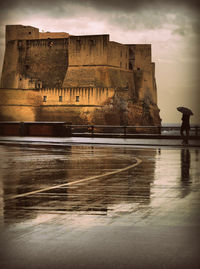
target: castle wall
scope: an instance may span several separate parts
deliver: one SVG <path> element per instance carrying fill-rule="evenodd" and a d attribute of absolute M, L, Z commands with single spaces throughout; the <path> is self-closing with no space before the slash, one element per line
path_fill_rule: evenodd
<path fill-rule="evenodd" d="M 31 26 L 15 25 L 6 25 L 6 43 L 11 40 L 14 40 L 37 39 L 39 38 L 39 29 Z"/>
<path fill-rule="evenodd" d="M 115 91 L 111 88 L 86 88 L 80 87 L 78 88 L 69 88 L 57 89 L 53 88 L 49 89 L 41 89 L 39 92 L 40 96 L 42 96 L 44 100 L 44 96 L 46 96 L 45 101 L 45 103 L 43 100 L 43 106 L 58 105 L 62 106 L 65 105 L 70 105 L 75 106 L 73 105 L 84 106 L 101 106 L 107 99 L 112 97 Z"/>
<path fill-rule="evenodd" d="M 77 88 L 57 89 L 54 88 L 50 89 L 33 90 L 11 89 L 0 89 L 0 120 L 15 121 L 72 121 L 74 124 L 87 123 L 91 113 L 97 108 L 102 106 L 114 96 L 114 90 L 109 88 Z"/>
<path fill-rule="evenodd" d="M 143 107 L 143 104 L 130 102 L 130 94 L 126 91 L 124 92 L 116 90 L 112 88 L 69 88 L 65 89 L 49 89 L 33 90 L 11 89 L 0 89 L 0 121 L 61 121 L 70 122 L 73 124 L 90 124 L 113 125 L 156 125 L 160 124 L 159 112 L 157 107 L 155 104 L 151 104 L 147 107 Z"/>
<path fill-rule="evenodd" d="M 11 25 L 6 27 L 6 47 L 4 64 L 2 74 L 1 87 L 0 94 L 3 100 L 0 104 L 0 117 L 4 120 L 36 121 L 41 120 L 54 121 L 71 121 L 75 124 L 122 124 L 139 125 L 148 124 L 159 124 L 160 120 L 157 104 L 157 93 L 155 77 L 155 64 L 151 62 L 151 45 L 125 45 L 115 42 L 109 41 L 109 35 L 75 36 L 70 36 L 66 33 L 39 33 L 39 29 L 28 26 L 16 25 Z M 8 89 L 17 89 L 12 91 Z"/>
<path fill-rule="evenodd" d="M 77 87 L 80 85 L 84 87 L 110 87 L 114 88 L 125 87 L 127 87 L 128 84 L 130 89 L 134 89 L 134 79 L 133 74 L 131 71 L 113 67 L 103 66 L 83 66 L 79 67 L 68 67 L 67 73 L 63 84 L 63 87 Z"/>
<path fill-rule="evenodd" d="M 69 60 L 68 58 L 69 67 L 72 66 L 85 66 L 92 65 L 90 66 L 97 65 L 107 65 L 107 56 L 109 37 L 108 35 L 99 35 L 95 36 L 70 36 L 69 41 L 69 45 L 68 49 L 69 53 Z"/>
<path fill-rule="evenodd" d="M 19 64 L 18 60 L 19 58 L 18 41 L 14 40 L 8 42 L 5 49 L 4 61 L 3 65 L 1 81 L 1 88 L 18 88 L 19 70 Z"/>
<path fill-rule="evenodd" d="M 140 45 L 136 44 L 138 45 L 127 45 L 129 49 L 129 64 L 130 64 L 132 68 L 134 73 L 135 89 L 135 95 L 138 101 L 141 101 L 147 104 L 147 105 L 152 104 L 157 104 L 157 91 L 155 79 L 155 64 L 151 62 L 151 45 Z"/>
<path fill-rule="evenodd" d="M 68 64 L 68 53 L 67 49 L 68 45 L 67 39 L 38 39 L 34 40 L 27 40 L 9 41 L 6 48 L 5 58 L 2 75 L 1 87 L 12 88 L 19 88 L 30 89 L 46 87 L 61 87 L 65 76 Z"/>
<path fill-rule="evenodd" d="M 102 35 L 100 36 L 78 36 L 69 38 L 69 64 L 67 72 L 62 87 L 76 87 L 80 86 L 85 87 L 125 87 L 128 83 L 133 89 L 133 74 L 130 73 L 128 69 L 128 47 L 115 42 L 109 42 L 109 35 Z"/>
<path fill-rule="evenodd" d="M 1 88 L 23 88 L 30 89 L 46 87 L 61 87 L 67 70 L 68 62 L 68 38 L 62 38 L 63 36 L 68 37 L 68 33 L 39 33 L 38 29 L 30 26 L 14 25 L 8 25 L 6 28 L 6 48 L 3 68 L 1 82 Z M 50 38 L 47 36 L 51 36 L 56 38 Z M 43 35 L 44 39 L 40 39 Z"/>
<path fill-rule="evenodd" d="M 153 75 L 153 70 L 152 71 L 146 71 L 138 70 L 134 72 L 135 90 L 135 95 L 138 101 L 141 101 L 149 105 L 150 103 L 157 104 L 157 91 L 155 81 L 155 79 Z M 152 65 L 152 70 L 153 68 L 153 66 Z"/>
<path fill-rule="evenodd" d="M 131 61 L 132 59 L 133 66 L 133 70 L 143 70 L 147 71 L 151 69 L 151 65 L 150 67 L 151 61 L 151 45 L 149 44 L 138 44 L 136 45 L 127 45 L 127 46 L 129 49 L 129 56 Z"/>
<path fill-rule="evenodd" d="M 32 79 L 38 79 L 38 88 L 45 87 L 61 87 L 67 70 L 68 62 L 68 43 L 67 39 L 39 39 L 37 40 L 28 40 L 22 42 L 21 55 L 21 68 L 20 72 L 21 76 L 26 78 L 26 77 L 30 78 L 30 83 Z"/>
<path fill-rule="evenodd" d="M 39 38 L 42 39 L 46 39 L 51 38 L 49 39 L 62 38 L 67 38 L 69 37 L 69 33 L 61 32 L 39 32 Z"/>
<path fill-rule="evenodd" d="M 109 42 L 108 51 L 108 65 L 117 67 L 119 68 L 128 70 L 129 68 L 129 50 L 127 46 L 114 42 Z"/>
<path fill-rule="evenodd" d="M 13 89 L 1 89 L 0 92 L 0 120 L 9 121 L 35 121 L 36 119 L 37 109 L 36 107 L 42 104 L 42 96 L 38 94 L 38 91 L 29 90 Z"/>

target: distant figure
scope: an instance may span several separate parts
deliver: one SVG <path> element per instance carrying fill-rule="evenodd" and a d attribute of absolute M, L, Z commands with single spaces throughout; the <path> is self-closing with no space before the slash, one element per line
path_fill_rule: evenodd
<path fill-rule="evenodd" d="M 186 114 L 183 113 L 182 119 L 182 123 L 180 131 L 182 138 L 183 136 L 183 142 L 181 143 L 185 144 L 188 144 L 189 135 L 190 125 L 190 116 L 192 115 Z M 186 133 L 185 137 L 184 135 L 184 130 Z"/>

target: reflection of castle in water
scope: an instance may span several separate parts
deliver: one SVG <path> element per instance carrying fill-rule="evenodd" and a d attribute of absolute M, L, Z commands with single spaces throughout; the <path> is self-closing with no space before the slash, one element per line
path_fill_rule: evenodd
<path fill-rule="evenodd" d="M 155 158 L 147 159 L 143 150 L 137 150 L 131 151 L 127 149 L 95 147 L 78 147 L 73 147 L 61 148 L 57 150 L 52 148 L 43 150 L 39 149 L 23 148 L 23 152 L 18 147 L 14 161 L 16 164 L 12 166 L 12 176 L 15 175 L 15 180 L 12 185 L 12 189 L 4 180 L 4 198 L 9 195 L 14 195 L 24 193 L 54 185 L 61 184 L 80 179 L 116 170 L 123 167 L 133 164 L 135 161 L 134 156 L 140 156 L 144 161 L 136 168 L 112 176 L 90 181 L 52 190 L 21 198 L 9 200 L 4 199 L 4 219 L 9 222 L 13 219 L 35 218 L 38 213 L 45 212 L 80 212 L 90 214 L 105 214 L 114 206 L 122 203 L 133 204 L 148 205 L 150 202 L 151 184 L 154 179 Z M 149 151 L 150 157 L 155 157 L 156 151 Z M 3 177 L 10 177 L 10 170 Z M 30 159 L 27 157 L 31 155 Z"/>
<path fill-rule="evenodd" d="M 8 155 L 8 159 L 4 158 L 4 162 L 8 162 L 9 166 L 4 170 L 2 170 L 4 197 L 4 219 L 7 220 L 12 219 L 21 218 L 21 211 L 28 218 L 33 218 L 37 215 L 37 211 L 31 210 L 29 208 L 38 207 L 43 201 L 43 197 L 39 195 L 30 199 L 32 197 L 25 197 L 20 199 L 16 199 L 6 200 L 6 197 L 30 192 L 38 189 L 46 187 L 51 186 L 52 182 L 57 184 L 61 184 L 60 180 L 67 177 L 67 170 L 65 164 L 62 160 L 63 152 L 61 154 L 59 150 L 54 150 L 49 146 L 40 148 L 36 148 L 32 146 L 20 146 L 12 148 L 12 155 Z M 70 146 L 68 150 L 70 151 Z"/>

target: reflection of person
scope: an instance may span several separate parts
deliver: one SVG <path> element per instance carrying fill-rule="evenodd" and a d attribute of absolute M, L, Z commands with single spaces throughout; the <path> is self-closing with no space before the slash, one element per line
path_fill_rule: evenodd
<path fill-rule="evenodd" d="M 182 198 L 186 196 L 190 193 L 191 189 L 190 186 L 192 182 L 191 183 L 190 168 L 190 153 L 188 149 L 182 149 L 181 152 L 181 196 Z"/>
<path fill-rule="evenodd" d="M 182 123 L 180 132 L 182 137 L 183 137 L 183 142 L 181 143 L 185 144 L 188 144 L 189 135 L 190 125 L 190 116 L 189 114 L 185 114 L 183 113 L 182 119 Z M 186 132 L 186 136 L 184 136 L 184 131 Z"/>
<path fill-rule="evenodd" d="M 189 171 L 190 169 L 190 153 L 188 149 L 182 149 L 181 154 L 181 178 L 183 182 L 185 182 L 189 181 L 190 177 Z"/>

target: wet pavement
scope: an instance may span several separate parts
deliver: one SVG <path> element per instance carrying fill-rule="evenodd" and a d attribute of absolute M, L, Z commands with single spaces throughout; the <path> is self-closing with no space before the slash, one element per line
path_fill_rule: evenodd
<path fill-rule="evenodd" d="M 32 144 L 38 144 L 71 145 L 79 144 L 82 145 L 114 145 L 133 146 L 139 147 L 143 146 L 150 147 L 154 146 L 158 147 L 163 146 L 170 146 L 183 147 L 182 143 L 182 139 L 174 139 L 172 135 L 170 140 L 165 138 L 159 139 L 151 138 L 151 134 L 145 138 L 135 139 L 137 138 L 113 138 L 81 137 L 66 137 L 60 138 L 62 137 L 30 137 L 8 136 L 0 136 L 0 144 L 25 144 L 23 143 Z M 188 147 L 200 147 L 200 139 L 190 139 Z"/>
<path fill-rule="evenodd" d="M 190 147 L 157 147 L 141 148 L 132 146 L 78 145 L 44 145 L 36 144 L 0 145 L 0 268 L 131 268 L 200 268 L 200 260 L 199 256 L 200 240 L 200 148 Z"/>

